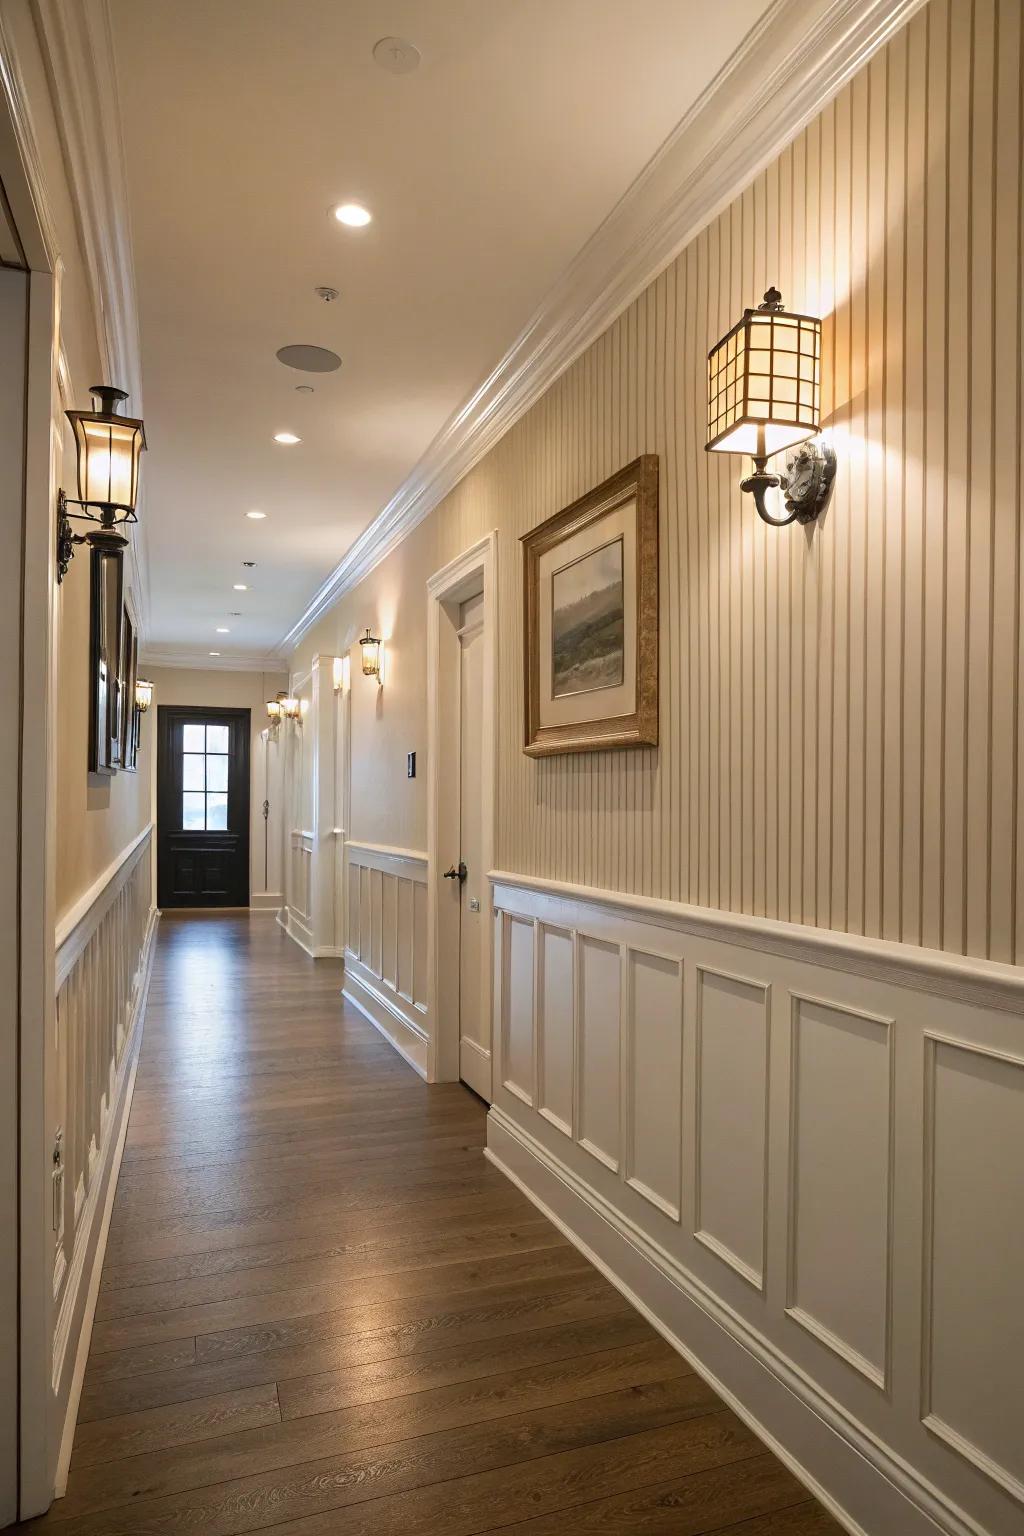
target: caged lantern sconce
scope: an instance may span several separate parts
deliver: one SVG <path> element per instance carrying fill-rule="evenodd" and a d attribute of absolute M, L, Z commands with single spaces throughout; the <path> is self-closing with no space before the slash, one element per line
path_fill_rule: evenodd
<path fill-rule="evenodd" d="M 742 490 L 753 494 L 758 515 L 769 525 L 783 527 L 796 520 L 806 524 L 818 516 L 827 502 L 835 474 L 836 458 L 832 446 L 816 438 L 820 422 L 820 370 L 821 322 L 818 318 L 785 312 L 778 288 L 770 287 L 758 309 L 746 309 L 741 320 L 717 343 L 708 356 L 708 451 L 751 454 L 755 472 L 740 482 Z M 767 508 L 767 491 L 778 488 L 783 494 L 787 516 L 775 516 Z M 784 475 L 768 474 L 766 466 L 768 457 L 788 450 Z"/>
<path fill-rule="evenodd" d="M 359 643 L 361 650 L 361 666 L 363 675 L 377 678 L 378 686 L 383 686 L 383 671 L 381 647 L 381 642 L 379 638 L 373 636 L 368 625 L 365 635 L 360 638 Z"/>
<path fill-rule="evenodd" d="M 140 456 L 146 445 L 143 421 L 117 415 L 117 406 L 128 398 L 125 391 L 102 384 L 89 389 L 101 408 L 90 412 L 67 410 L 76 444 L 78 499 L 69 498 L 62 489 L 59 494 L 57 536 L 57 575 L 59 583 L 66 574 L 77 544 L 85 543 L 109 553 L 120 553 L 129 542 L 118 525 L 137 522 L 135 510 L 138 492 Z M 89 522 L 96 525 L 86 534 L 72 533 L 71 519 Z M 70 514 L 69 505 L 97 509 Z"/>
<path fill-rule="evenodd" d="M 146 713 L 151 706 L 154 687 L 153 682 L 139 677 L 136 682 L 135 693 L 135 706 L 140 714 Z"/>

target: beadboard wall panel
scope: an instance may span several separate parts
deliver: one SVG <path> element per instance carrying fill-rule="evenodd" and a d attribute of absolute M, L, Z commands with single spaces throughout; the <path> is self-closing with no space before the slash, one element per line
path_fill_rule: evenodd
<path fill-rule="evenodd" d="M 426 828 L 425 782 L 401 777 L 408 742 L 425 743 L 425 578 L 490 529 L 499 528 L 499 864 L 521 872 L 1007 961 L 1024 959 L 1024 832 L 1018 810 L 1024 747 L 1021 600 L 1021 272 L 1022 12 L 1018 0 L 931 0 L 728 208 L 718 215 L 407 539 L 305 638 L 302 654 L 347 649 L 368 620 L 388 639 L 389 681 L 383 692 L 353 686 L 353 836 L 422 847 Z M 528 759 L 522 753 L 522 534 L 642 452 L 658 453 L 661 467 L 661 708 L 659 749 Z M 823 315 L 823 417 L 840 459 L 835 495 L 815 527 L 766 528 L 737 487 L 747 462 L 704 452 L 707 350 L 772 281 L 790 307 Z"/>

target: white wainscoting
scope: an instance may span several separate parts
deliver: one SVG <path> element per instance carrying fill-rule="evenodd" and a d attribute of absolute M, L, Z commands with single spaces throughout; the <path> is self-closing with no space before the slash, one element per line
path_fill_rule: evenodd
<path fill-rule="evenodd" d="M 694 1363 L 850 1529 L 868 1536 L 1019 1536 L 1024 1526 L 1024 975 L 1018 969 L 804 928 L 498 873 L 494 875 L 496 1095 L 489 1122 L 488 1155 L 527 1192 Z"/>
<path fill-rule="evenodd" d="M 128 1117 L 157 916 L 152 906 L 152 826 L 147 828 L 61 922 L 56 933 L 56 1122 L 61 1130 L 63 1169 L 54 1173 L 53 1202 L 54 1235 L 52 1387 L 65 1425 L 57 1473 L 57 1493 L 63 1493 L 112 1199 Z"/>
<path fill-rule="evenodd" d="M 422 1076 L 426 1076 L 429 1044 L 427 996 L 427 855 L 416 851 L 351 841 L 345 844 L 348 900 L 344 995 L 357 1006 Z"/>
<path fill-rule="evenodd" d="M 289 835 L 285 876 L 285 906 L 278 919 L 289 935 L 310 955 L 314 954 L 312 920 L 312 872 L 313 832 L 294 828 Z"/>

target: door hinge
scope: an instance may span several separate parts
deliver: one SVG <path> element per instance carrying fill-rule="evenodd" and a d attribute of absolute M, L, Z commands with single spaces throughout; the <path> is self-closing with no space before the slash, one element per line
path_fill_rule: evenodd
<path fill-rule="evenodd" d="M 63 1128 L 58 1128 L 55 1135 L 52 1157 L 52 1227 L 59 1240 L 63 1226 L 63 1184 L 64 1174 L 63 1151 Z"/>

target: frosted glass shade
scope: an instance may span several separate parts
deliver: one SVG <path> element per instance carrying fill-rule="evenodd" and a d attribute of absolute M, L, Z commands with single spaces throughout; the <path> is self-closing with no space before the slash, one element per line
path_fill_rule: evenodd
<path fill-rule="evenodd" d="M 138 493 L 140 456 L 145 446 L 144 426 L 141 420 L 118 416 L 116 410 L 117 402 L 126 398 L 125 392 L 104 386 L 94 386 L 91 391 L 105 408 L 94 412 L 70 411 L 66 413 L 74 431 L 78 465 L 78 500 L 83 503 L 116 509 L 126 513 L 134 512 Z"/>
<path fill-rule="evenodd" d="M 708 361 L 708 424 L 706 449 L 770 457 L 818 433 L 820 421 L 820 370 L 821 320 L 768 307 L 745 310 L 743 317 L 710 351 Z"/>

